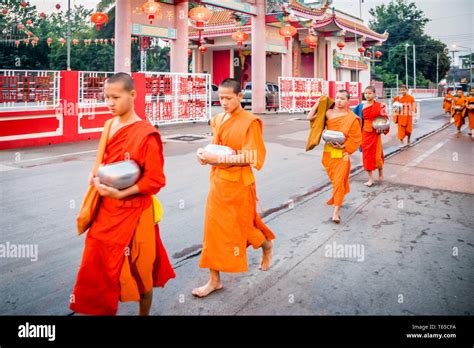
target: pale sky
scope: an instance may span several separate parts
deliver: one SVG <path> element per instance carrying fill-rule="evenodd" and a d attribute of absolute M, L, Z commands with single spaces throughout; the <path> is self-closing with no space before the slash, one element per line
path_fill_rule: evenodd
<path fill-rule="evenodd" d="M 474 51 L 474 0 L 416 0 L 415 2 L 418 8 L 422 10 L 431 21 L 426 25 L 426 33 L 434 38 L 441 40 L 451 49 L 451 45 L 455 44 L 458 46 L 457 50 L 462 50 L 455 55 L 464 55 L 469 53 L 469 48 Z M 359 17 L 359 0 L 333 0 L 333 6 L 340 10 Z M 30 0 L 30 3 L 37 6 L 40 11 L 51 12 L 56 11 L 55 6 L 58 2 L 64 10 L 67 6 L 67 0 Z M 389 0 L 362 0 L 362 17 L 367 23 L 370 18 L 369 9 L 382 4 L 388 4 Z M 98 0 L 71 0 L 72 6 L 82 4 L 92 9 L 98 2 Z M 459 46 L 467 47 L 467 49 Z"/>

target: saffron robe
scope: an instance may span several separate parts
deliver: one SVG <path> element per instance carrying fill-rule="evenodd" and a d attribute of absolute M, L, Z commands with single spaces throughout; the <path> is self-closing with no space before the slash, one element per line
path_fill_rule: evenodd
<path fill-rule="evenodd" d="M 365 104 L 362 110 L 362 144 L 361 142 L 364 170 L 370 171 L 382 168 L 384 163 L 384 156 L 383 152 L 381 134 L 376 132 L 376 130 L 372 127 L 372 123 L 375 118 L 379 116 L 383 116 L 388 120 L 389 118 L 386 111 L 386 106 L 383 104 L 375 101 L 372 105 L 368 106 Z M 385 134 L 389 133 L 389 129 L 387 129 L 384 133 Z"/>
<path fill-rule="evenodd" d="M 451 94 L 446 94 L 443 101 L 443 108 L 445 112 L 451 112 L 452 103 L 453 99 L 453 95 Z"/>
<path fill-rule="evenodd" d="M 403 104 L 401 111 L 397 114 L 398 134 L 398 139 L 403 140 L 406 136 L 410 136 L 412 132 L 413 126 L 413 113 L 416 112 L 416 105 L 414 97 L 410 95 L 406 94 L 405 96 L 398 96 L 394 97 L 393 101 L 395 102 L 397 101 Z"/>
<path fill-rule="evenodd" d="M 468 116 L 468 125 L 470 129 L 474 129 L 474 100 L 474 96 L 468 96 L 467 98 L 466 107 L 470 105 L 473 107 L 473 109 L 470 110 L 466 108 Z"/>
<path fill-rule="evenodd" d="M 337 156 L 338 150 L 327 144 L 325 145 L 322 159 L 322 163 L 325 168 L 333 187 L 332 197 L 327 202 L 328 205 L 342 206 L 345 195 L 350 192 L 350 187 L 349 178 L 351 165 L 350 158 L 350 154 L 357 150 L 361 144 L 362 138 L 360 118 L 356 116 L 353 112 L 349 111 L 346 115 L 341 116 L 331 119 L 326 119 L 327 130 L 342 131 L 347 139 L 344 144 L 345 148 L 342 151 L 342 156 Z"/>
<path fill-rule="evenodd" d="M 243 272 L 248 270 L 246 250 L 250 244 L 255 248 L 260 247 L 265 240 L 275 240 L 275 235 L 262 221 L 256 210 L 257 199 L 255 185 L 255 178 L 250 165 L 226 167 L 222 166 L 212 166 L 210 172 L 210 188 L 206 205 L 204 229 L 204 236 L 199 266 L 223 272 Z M 252 166 L 258 170 L 262 168 L 266 154 L 262 133 L 262 121 L 252 114 L 242 109 L 232 114 L 227 120 L 223 121 L 225 115 L 221 114 L 211 119 L 211 126 L 213 133 L 213 144 L 228 146 L 235 150 L 238 154 L 243 153 L 252 161 Z"/>
<path fill-rule="evenodd" d="M 452 117 L 454 118 L 454 122 L 456 127 L 460 129 L 465 122 L 464 121 L 465 114 L 466 112 L 466 107 L 467 99 L 464 95 L 460 97 L 456 96 L 453 99 Z M 456 106 L 460 106 L 463 108 L 461 109 L 455 109 Z"/>
<path fill-rule="evenodd" d="M 70 308 L 75 312 L 92 315 L 116 315 L 119 301 L 139 301 L 140 295 L 148 292 L 155 286 L 164 286 L 169 279 L 174 278 L 175 274 L 159 235 L 158 226 L 154 224 L 151 195 L 156 194 L 165 184 L 165 177 L 163 171 L 163 155 L 160 133 L 145 119 L 126 126 L 120 129 L 110 138 L 106 147 L 103 164 L 108 164 L 127 159 L 135 160 L 141 169 L 141 176 L 136 183 L 140 193 L 120 200 L 107 197 L 102 197 L 98 213 L 87 234 L 82 260 L 71 300 Z"/>

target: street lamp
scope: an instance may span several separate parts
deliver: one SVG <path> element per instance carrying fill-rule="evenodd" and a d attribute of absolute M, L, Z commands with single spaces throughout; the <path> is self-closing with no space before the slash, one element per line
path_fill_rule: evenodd
<path fill-rule="evenodd" d="M 405 67 L 406 75 L 405 73 L 406 86 L 408 89 L 408 65 L 407 50 L 409 46 L 409 45 L 407 42 L 405 45 Z"/>
<path fill-rule="evenodd" d="M 470 54 L 469 55 L 469 67 L 470 79 L 469 79 L 471 87 L 472 87 L 472 49 L 469 47 L 461 46 L 456 44 L 452 44 L 451 46 L 453 49 L 459 47 L 459 48 L 463 48 L 469 50 Z M 453 62 L 454 60 L 454 52 L 459 52 L 459 50 L 455 51 L 454 49 L 453 52 Z M 454 65 L 454 62 L 453 63 Z"/>

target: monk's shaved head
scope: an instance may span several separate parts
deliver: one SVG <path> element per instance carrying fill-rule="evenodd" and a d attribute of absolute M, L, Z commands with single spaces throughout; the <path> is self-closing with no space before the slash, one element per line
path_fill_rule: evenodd
<path fill-rule="evenodd" d="M 109 84 L 117 83 L 121 83 L 123 87 L 126 91 L 130 92 L 135 89 L 134 81 L 133 80 L 131 76 L 127 73 L 123 72 L 120 72 L 113 75 L 106 80 L 106 83 Z"/>
<path fill-rule="evenodd" d="M 342 90 L 338 90 L 337 93 L 342 93 L 346 94 L 347 100 L 351 99 L 350 98 L 350 94 L 349 91 L 348 91 L 344 89 L 340 89 Z"/>
<path fill-rule="evenodd" d="M 231 78 L 226 78 L 221 82 L 219 86 L 222 87 L 227 88 L 231 88 L 235 94 L 238 94 L 242 91 L 240 82 L 238 80 Z"/>

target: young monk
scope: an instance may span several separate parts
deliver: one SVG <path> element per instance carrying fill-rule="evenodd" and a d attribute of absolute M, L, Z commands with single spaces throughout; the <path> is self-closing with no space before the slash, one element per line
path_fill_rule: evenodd
<path fill-rule="evenodd" d="M 454 97 L 451 89 L 448 89 L 443 101 L 443 108 L 446 114 L 451 115 L 451 110 L 453 98 Z"/>
<path fill-rule="evenodd" d="M 417 112 L 415 100 L 413 96 L 409 95 L 407 89 L 406 85 L 401 85 L 400 90 L 400 95 L 393 98 L 393 102 L 400 102 L 403 106 L 401 110 L 397 113 L 398 133 L 398 138 L 401 143 L 400 147 L 404 147 L 404 140 L 407 136 L 407 146 L 411 144 L 411 137 L 413 126 L 413 113 Z"/>
<path fill-rule="evenodd" d="M 241 107 L 242 96 L 240 83 L 234 79 L 228 78 L 221 83 L 218 90 L 219 98 L 224 112 L 211 119 L 211 126 L 213 133 L 212 143 L 227 146 L 236 151 L 236 155 L 220 156 L 207 152 L 201 148 L 197 150 L 197 160 L 202 165 L 211 164 L 210 189 L 206 206 L 203 246 L 199 266 L 210 270 L 210 279 L 204 286 L 193 289 L 192 294 L 198 297 L 204 297 L 223 287 L 220 276 L 220 272 L 247 272 L 247 263 L 246 250 L 248 245 L 252 245 L 254 249 L 262 248 L 262 256 L 259 269 L 265 271 L 270 268 L 272 256 L 272 241 L 275 237 L 273 233 L 262 221 L 257 213 L 256 206 L 257 201 L 254 175 L 251 166 L 258 170 L 262 168 L 265 159 L 266 151 L 262 134 L 262 121 L 252 114 Z"/>
<path fill-rule="evenodd" d="M 389 120 L 386 109 L 386 105 L 375 100 L 375 86 L 369 86 L 365 88 L 364 94 L 366 101 L 362 106 L 362 145 L 363 165 L 368 174 L 369 180 L 363 184 L 371 188 L 374 184 L 374 179 L 372 173 L 376 168 L 378 171 L 378 179 L 379 183 L 383 181 L 383 172 L 384 156 L 382 144 L 381 133 L 388 134 L 389 129 L 384 131 L 376 130 L 372 127 L 372 123 L 375 118 L 379 116 L 382 116 Z"/>
<path fill-rule="evenodd" d="M 154 222 L 152 196 L 165 186 L 165 177 L 163 171 L 163 152 L 160 134 L 147 120 L 143 120 L 134 112 L 134 101 L 136 94 L 132 78 L 127 73 L 116 73 L 105 82 L 105 96 L 108 107 L 114 117 L 105 123 L 105 128 L 110 130 L 103 160 L 103 165 L 125 160 L 134 160 L 141 169 L 141 176 L 133 186 L 120 190 L 101 184 L 98 177 L 91 176 L 90 183 L 95 186 L 102 198 L 98 213 L 87 234 L 82 260 L 71 300 L 70 308 L 75 312 L 92 315 L 115 315 L 117 311 L 118 301 L 139 301 L 139 315 L 148 315 L 152 301 L 153 287 L 163 287 L 168 280 L 176 277 L 159 235 L 158 227 Z"/>
<path fill-rule="evenodd" d="M 471 87 L 470 91 L 470 95 L 467 97 L 466 106 L 467 111 L 468 115 L 468 124 L 469 128 L 468 135 L 473 135 L 474 125 L 474 87 Z"/>
<path fill-rule="evenodd" d="M 326 129 L 343 132 L 346 138 L 344 144 L 332 144 L 326 143 L 323 154 L 322 163 L 331 181 L 333 188 L 333 193 L 331 199 L 326 203 L 333 206 L 332 221 L 337 224 L 341 222 L 340 215 L 340 208 L 343 203 L 345 195 L 350 192 L 349 179 L 351 164 L 350 159 L 350 155 L 360 147 L 362 140 L 361 127 L 360 118 L 351 111 L 348 106 L 350 98 L 349 92 L 345 90 L 339 90 L 336 94 L 334 108 L 327 110 L 326 115 Z M 316 103 L 307 116 L 309 120 L 316 116 L 318 103 Z"/>
<path fill-rule="evenodd" d="M 456 95 L 453 99 L 452 107 L 451 111 L 453 119 L 454 117 L 454 122 L 457 129 L 457 133 L 461 133 L 461 128 L 464 123 L 464 119 L 466 111 L 467 98 L 466 98 L 461 89 L 456 90 Z"/>

